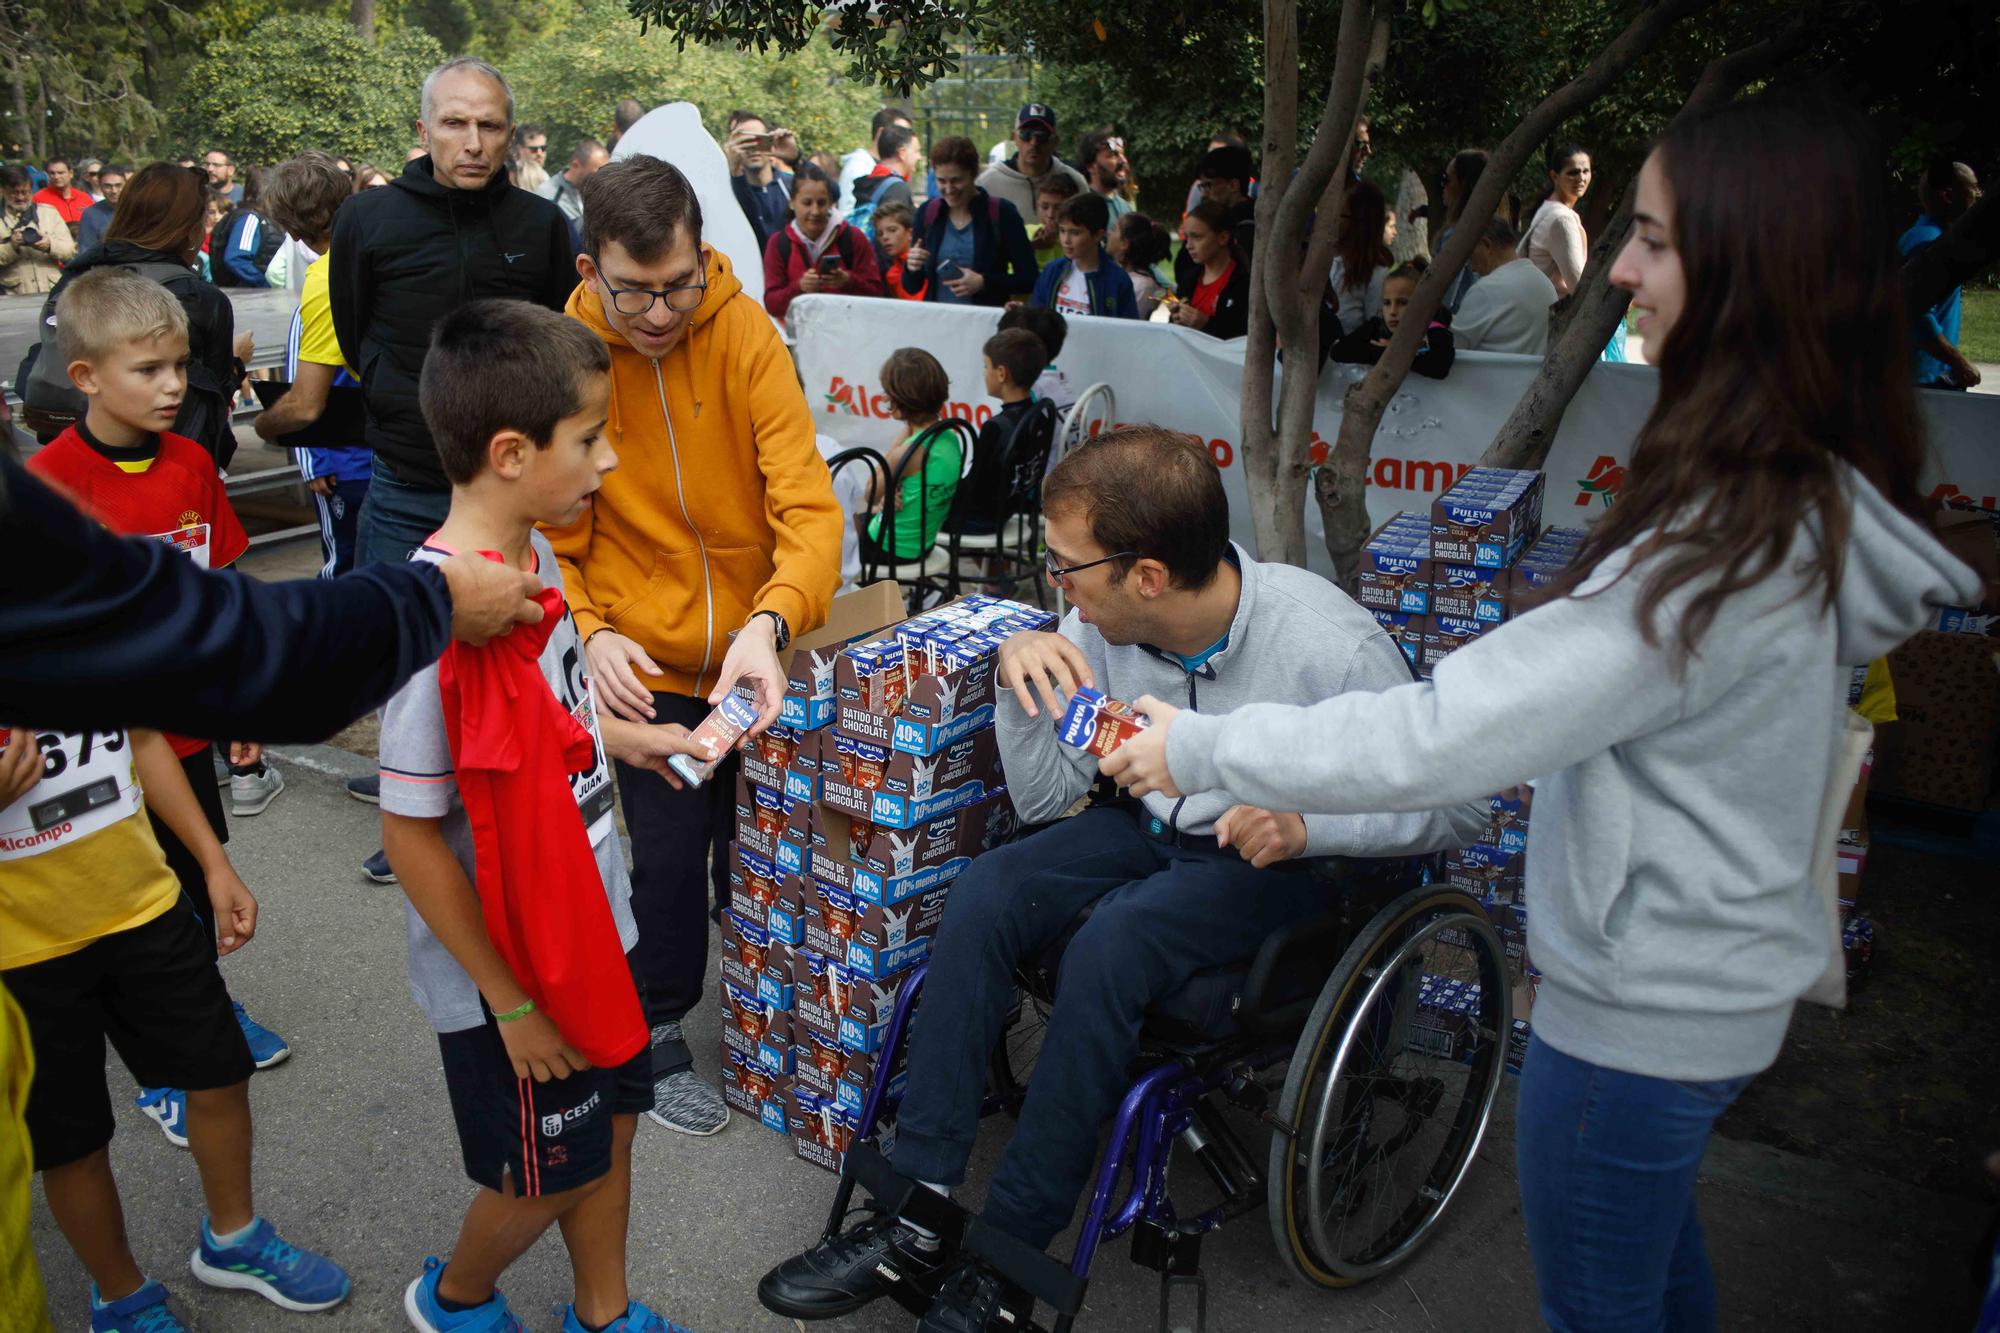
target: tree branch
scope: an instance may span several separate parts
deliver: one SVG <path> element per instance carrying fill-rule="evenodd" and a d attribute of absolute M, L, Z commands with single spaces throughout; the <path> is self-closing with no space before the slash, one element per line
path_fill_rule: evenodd
<path fill-rule="evenodd" d="M 1635 178 L 1624 191 L 1617 209 L 1599 234 L 1577 288 L 1557 318 L 1553 341 L 1540 369 L 1480 459 L 1483 465 L 1525 469 L 1539 468 L 1546 462 L 1568 405 L 1597 362 L 1629 306 L 1629 293 L 1612 285 L 1608 274 L 1630 231 L 1637 187 Z M 1673 121 L 1729 101 L 1747 83 L 1763 77 L 1796 54 L 1805 44 L 1806 24 L 1798 18 L 1774 37 L 1711 61 Z"/>
<path fill-rule="evenodd" d="M 1591 60 L 1580 74 L 1537 105 L 1494 150 L 1437 262 L 1422 277 L 1397 331 L 1374 368 L 1348 391 L 1339 437 L 1328 467 L 1321 470 L 1317 483 L 1327 520 L 1327 542 L 1340 578 L 1349 581 L 1368 528 L 1364 489 L 1373 438 L 1389 399 L 1406 376 L 1447 287 L 1470 256 L 1507 187 L 1526 162 L 1533 149 L 1567 119 L 1599 97 L 1682 20 L 1710 6 L 1715 0 L 1659 0 L 1639 14 Z"/>

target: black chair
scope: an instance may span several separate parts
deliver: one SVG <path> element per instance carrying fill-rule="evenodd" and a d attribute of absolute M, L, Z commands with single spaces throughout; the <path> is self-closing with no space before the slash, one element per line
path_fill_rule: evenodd
<path fill-rule="evenodd" d="M 971 469 L 978 431 L 963 418 L 946 418 L 927 429 L 891 472 L 881 452 L 867 448 L 850 449 L 828 461 L 831 470 L 859 464 L 873 467 L 869 493 L 871 502 L 880 496 L 881 531 L 890 539 L 884 543 L 868 535 L 865 520 L 858 533 L 863 584 L 886 578 L 904 587 L 907 606 L 912 614 L 921 609 L 928 593 L 942 591 L 942 582 L 931 575 L 928 550 L 916 556 L 898 555 L 894 543 L 895 521 L 905 477 L 920 475 L 933 445 L 950 433 L 959 437 L 962 458 L 959 484 L 951 502 L 955 507 Z M 930 489 L 919 486 L 916 511 L 919 530 L 933 526 Z M 873 464 L 862 464 L 857 455 L 868 455 Z"/>
<path fill-rule="evenodd" d="M 1046 606 L 1042 568 L 1041 496 L 1043 479 L 1056 438 L 1059 416 L 1053 404 L 1042 399 L 1018 419 L 1002 446 L 998 460 L 982 460 L 973 468 L 974 482 L 957 497 L 925 572 L 942 580 L 946 595 L 956 597 L 962 590 L 961 562 L 968 558 L 979 560 L 983 568 L 980 580 L 1010 584 L 1028 581 L 1038 606 Z"/>

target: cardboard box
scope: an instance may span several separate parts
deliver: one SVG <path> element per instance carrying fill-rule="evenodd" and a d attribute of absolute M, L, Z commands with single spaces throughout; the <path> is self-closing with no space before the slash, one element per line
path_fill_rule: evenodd
<path fill-rule="evenodd" d="M 748 920 L 729 910 L 723 910 L 720 923 L 720 974 L 723 981 L 754 997 L 758 988 L 758 978 L 768 960 L 769 938 L 766 927 Z"/>
<path fill-rule="evenodd" d="M 834 664 L 841 650 L 852 641 L 864 639 L 899 620 L 904 614 L 902 589 L 892 581 L 882 581 L 834 598 L 822 628 L 796 637 L 779 659 L 788 674 L 788 689 L 782 701 L 778 724 L 799 731 L 814 730 L 831 724 L 835 713 Z"/>
<path fill-rule="evenodd" d="M 1428 616 L 1370 608 L 1375 618 L 1402 652 L 1414 671 L 1420 669 L 1422 647 Z"/>
<path fill-rule="evenodd" d="M 1477 467 L 1461 475 L 1457 482 L 1433 502 L 1431 513 L 1431 559 L 1493 568 L 1510 566 L 1539 532 L 1545 483 L 1542 473 Z"/>
<path fill-rule="evenodd" d="M 1360 556 L 1356 600 L 1369 609 L 1420 615 L 1428 612 L 1421 572 L 1430 555 L 1429 523 L 1416 511 L 1405 511 L 1394 516 L 1367 539 Z"/>
<path fill-rule="evenodd" d="M 722 1048 L 721 1088 L 725 1101 L 735 1110 L 769 1127 L 773 1122 L 766 1110 L 779 1104 L 783 1095 L 785 1081 L 782 1076 L 774 1075 L 725 1042 Z M 778 1118 L 779 1132 L 783 1133 L 781 1111 Z"/>
<path fill-rule="evenodd" d="M 831 958 L 840 958 L 859 978 L 882 979 L 908 969 L 927 955 L 932 938 L 942 918 L 949 885 L 943 885 L 895 905 L 870 904 L 824 882 L 818 882 L 817 903 L 806 903 L 804 949 Z"/>
<path fill-rule="evenodd" d="M 814 876 L 870 904 L 893 905 L 953 880 L 977 855 L 1009 837 L 1018 823 L 1004 787 L 977 804 L 905 830 L 880 827 L 833 810 L 823 810 L 814 825 L 813 865 Z"/>
<path fill-rule="evenodd" d="M 726 1050 L 737 1052 L 749 1063 L 775 1074 L 789 1073 L 789 1068 L 773 1069 L 765 1061 L 764 1053 L 772 1050 L 773 1015 L 756 998 L 754 994 L 723 980 L 719 985 L 721 998 L 722 1041 Z M 789 1024 L 779 1015 L 775 1026 L 780 1029 L 779 1044 L 789 1044 Z"/>
<path fill-rule="evenodd" d="M 1477 845 L 1448 852 L 1446 858 L 1446 881 L 1450 887 L 1467 893 L 1483 902 L 1506 904 L 1520 902 L 1524 886 L 1525 853 L 1506 853 L 1497 847 Z"/>
<path fill-rule="evenodd" d="M 843 1168 L 845 1152 L 851 1142 L 856 1118 L 840 1110 L 833 1101 L 821 1098 L 795 1082 L 788 1088 L 783 1106 L 786 1127 L 793 1141 L 796 1155 L 806 1161 L 836 1174 Z"/>
<path fill-rule="evenodd" d="M 991 730 L 982 731 L 928 757 L 894 751 L 885 766 L 879 787 L 871 788 L 828 777 L 823 778 L 821 802 L 825 807 L 880 825 L 903 830 L 978 803 L 1003 785 L 997 742 Z"/>
<path fill-rule="evenodd" d="M 998 661 L 990 655 L 945 675 L 920 674 L 908 683 L 896 708 L 875 707 L 865 696 L 853 650 L 840 656 L 836 670 L 837 729 L 854 739 L 915 756 L 930 755 L 991 725 L 994 717 L 993 683 Z"/>
<path fill-rule="evenodd" d="M 887 1096 L 899 1100 L 908 1086 L 907 1058 L 899 1058 L 892 1069 L 885 1070 L 882 1065 L 883 1052 L 879 1050 L 871 1053 L 849 1051 L 844 1068 L 832 1094 L 839 1109 L 858 1119 L 864 1107 L 866 1098 L 877 1082 L 885 1078 L 888 1082 Z"/>
<path fill-rule="evenodd" d="M 739 840 L 730 844 L 728 855 L 728 908 L 741 920 L 752 923 L 768 932 L 770 928 L 769 910 L 779 897 L 781 876 L 774 862 L 760 854 L 744 841 L 744 830 L 739 827 Z"/>
<path fill-rule="evenodd" d="M 1428 675 L 1445 656 L 1475 639 L 1489 627 L 1489 623 L 1472 618 L 1434 614 L 1425 618 L 1422 642 L 1418 663 L 1420 671 Z"/>
<path fill-rule="evenodd" d="M 1878 728 L 1871 784 L 1877 794 L 1974 813 L 1982 810 L 1993 787 L 1996 757 L 2000 757 L 2000 669 L 1996 669 L 1994 642 L 1972 635 L 1922 631 L 1890 655 L 1889 665 L 1896 692 L 1898 721 Z"/>
<path fill-rule="evenodd" d="M 1498 624 L 1506 618 L 1508 594 L 1512 587 L 1511 570 L 1485 568 L 1466 562 L 1426 560 L 1419 575 L 1426 590 L 1428 614 Z"/>

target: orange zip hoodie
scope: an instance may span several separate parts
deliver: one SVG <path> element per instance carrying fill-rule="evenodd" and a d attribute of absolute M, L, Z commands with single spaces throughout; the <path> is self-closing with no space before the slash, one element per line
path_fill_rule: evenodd
<path fill-rule="evenodd" d="M 733 633 L 756 611 L 776 611 L 797 637 L 822 626 L 839 580 L 842 518 L 789 352 L 760 305 L 743 294 L 725 255 L 704 245 L 708 291 L 681 340 L 659 361 L 642 355 L 606 322 L 596 287 L 580 282 L 565 311 L 601 337 L 611 352 L 610 437 L 621 461 L 579 520 L 546 529 L 564 576 L 565 594 L 584 639 L 606 626 L 634 640 L 665 673 L 641 679 L 656 690 L 704 697 L 713 686 Z"/>

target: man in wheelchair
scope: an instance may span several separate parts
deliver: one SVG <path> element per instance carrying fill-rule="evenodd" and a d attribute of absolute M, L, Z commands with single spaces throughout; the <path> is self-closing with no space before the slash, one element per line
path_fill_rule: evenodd
<path fill-rule="evenodd" d="M 1329 856 L 1393 857 L 1467 844 L 1486 820 L 1485 803 L 1430 813 L 1325 817 L 1253 809 L 1220 793 L 1106 803 L 1062 819 L 1096 781 L 1096 759 L 1059 743 L 1054 727 L 1078 684 L 1121 698 L 1182 698 L 1212 714 L 1263 701 L 1305 705 L 1344 691 L 1380 691 L 1411 680 L 1405 658 L 1368 612 L 1320 577 L 1292 566 L 1257 563 L 1228 540 L 1228 507 L 1217 469 L 1200 443 L 1155 426 L 1113 430 L 1075 450 L 1048 476 L 1044 494 L 1048 576 L 1065 590 L 1072 608 L 1056 632 L 1018 635 L 1000 650 L 997 731 L 1012 799 L 1023 824 L 1060 821 L 973 861 L 951 892 L 911 1031 L 908 1082 L 889 1159 L 897 1172 L 943 1193 L 963 1182 L 987 1086 L 989 1057 L 1015 1003 L 1015 974 L 1091 913 L 1062 954 L 1052 1011 L 1018 1124 L 988 1191 L 983 1222 L 1041 1250 L 1066 1227 L 1093 1166 L 1099 1128 L 1122 1095 L 1146 1011 L 1204 969 L 1248 958 L 1272 932 L 1327 910 L 1332 889 L 1303 862 Z M 1027 1296 L 918 1219 L 876 1215 L 778 1265 L 759 1284 L 763 1304 L 797 1320 L 845 1315 L 898 1287 L 938 1288 L 919 1331 L 974 1333 L 1024 1320 Z"/>

